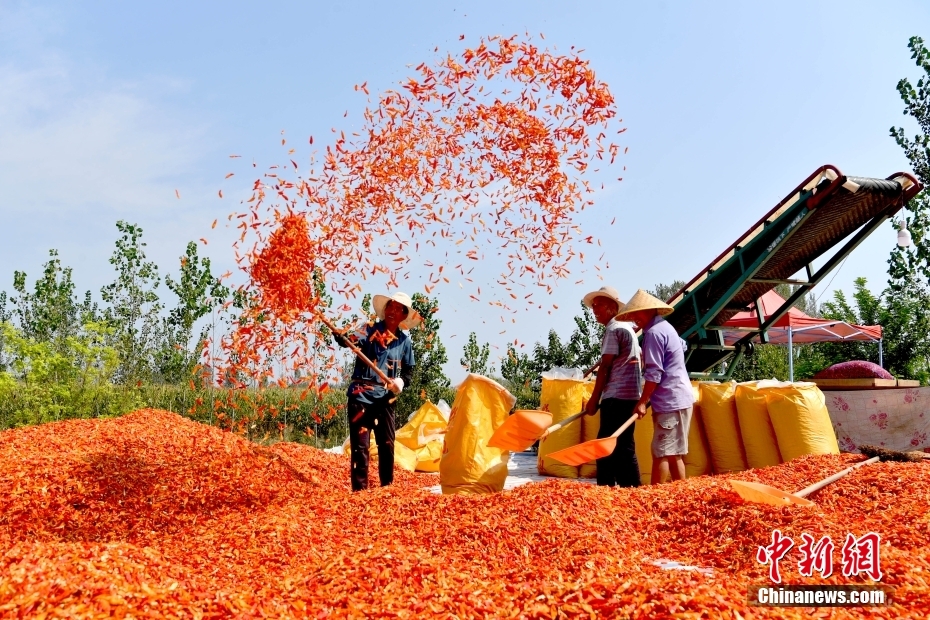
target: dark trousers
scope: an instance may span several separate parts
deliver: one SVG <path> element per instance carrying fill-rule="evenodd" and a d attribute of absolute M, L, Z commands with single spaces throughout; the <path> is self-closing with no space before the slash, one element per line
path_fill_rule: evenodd
<path fill-rule="evenodd" d="M 634 437 L 635 422 L 619 436 L 614 451 L 608 456 L 597 460 L 597 484 L 607 486 L 635 487 L 640 485 L 640 474 L 635 450 Z M 605 399 L 600 402 L 600 425 L 597 437 L 601 439 L 610 436 L 632 416 L 637 400 Z"/>
<path fill-rule="evenodd" d="M 395 405 L 389 401 L 395 398 L 392 393 L 372 404 L 366 404 L 350 401 L 347 408 L 348 412 L 351 456 L 351 483 L 353 492 L 368 489 L 370 436 L 373 430 L 378 450 L 379 474 L 381 486 L 389 485 L 393 482 L 395 426 Z"/>

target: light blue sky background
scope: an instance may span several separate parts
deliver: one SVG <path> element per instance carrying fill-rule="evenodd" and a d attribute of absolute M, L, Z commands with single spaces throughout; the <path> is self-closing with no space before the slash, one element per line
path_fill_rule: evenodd
<path fill-rule="evenodd" d="M 331 127 L 353 129 L 365 104 L 352 85 L 366 81 L 373 93 L 395 86 L 418 62 L 434 60 L 433 47 L 454 51 L 486 34 L 544 33 L 546 46 L 584 48 L 600 78 L 611 84 L 625 128 L 621 145 L 630 147 L 622 182 L 609 184 L 579 221 L 587 233 L 600 236 L 610 267 L 601 273 L 627 297 L 639 288 L 691 277 L 819 165 L 832 162 L 847 174 L 884 177 L 908 165 L 887 131 L 892 124 L 908 124 L 894 86 L 901 77 L 918 75 L 905 46 L 910 35 L 930 36 L 930 3 L 924 2 L 602 2 L 509 2 L 224 3 L 0 2 L 0 215 L 4 232 L 0 246 L 0 290 L 11 291 L 14 268 L 36 276 L 49 248 L 57 248 L 82 290 L 97 291 L 114 277 L 107 262 L 116 237 L 115 220 L 127 219 L 143 226 L 150 256 L 165 271 L 173 272 L 188 240 L 206 236 L 218 274 L 233 266 L 229 232 L 209 225 L 234 210 L 255 176 L 249 169 L 284 161 L 280 132 L 301 149 L 311 133 L 324 145 Z M 491 307 L 467 301 L 467 291 L 453 285 L 438 289 L 451 378 L 464 376 L 456 364 L 469 331 L 502 349 L 507 339 L 532 344 L 553 327 L 567 336 L 581 295 L 603 284 L 589 267 L 559 287 L 551 300 L 560 310 L 520 312 L 514 325 Z M 867 276 L 874 291 L 883 289 L 887 255 L 896 238 L 890 226 L 870 237 L 818 294 L 825 299 L 835 287 L 850 290 L 855 276 Z M 489 282 L 498 271 L 492 263 L 483 275 Z"/>

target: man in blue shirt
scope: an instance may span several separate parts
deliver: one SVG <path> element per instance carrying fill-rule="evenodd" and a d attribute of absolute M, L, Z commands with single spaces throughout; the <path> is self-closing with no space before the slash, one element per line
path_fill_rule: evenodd
<path fill-rule="evenodd" d="M 666 474 L 670 473 L 673 480 L 683 480 L 686 474 L 684 457 L 688 452 L 688 439 L 694 399 L 693 392 L 685 362 L 686 344 L 671 325 L 662 318 L 673 311 L 672 307 L 640 289 L 616 318 L 630 321 L 643 331 L 642 351 L 645 382 L 641 396 L 633 411 L 641 418 L 646 414 L 647 401 L 652 403 L 654 433 L 652 445 L 653 464 L 651 476 L 653 485 L 660 483 Z"/>
<path fill-rule="evenodd" d="M 412 306 L 412 300 L 408 295 L 398 292 L 390 296 L 375 295 L 372 302 L 379 321 L 347 336 L 336 334 L 333 339 L 342 347 L 347 347 L 349 340 L 391 380 L 386 386 L 372 369 L 360 359 L 356 358 L 352 379 L 348 389 L 348 411 L 351 465 L 351 482 L 353 491 L 368 489 L 370 435 L 373 430 L 378 448 L 379 475 L 381 486 L 387 486 L 393 482 L 395 427 L 395 398 L 411 381 L 415 361 L 410 337 L 401 330 L 416 327 L 422 320 Z"/>

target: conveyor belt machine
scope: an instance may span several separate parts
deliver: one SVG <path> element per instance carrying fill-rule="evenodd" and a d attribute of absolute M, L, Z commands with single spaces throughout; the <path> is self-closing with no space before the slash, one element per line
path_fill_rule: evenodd
<path fill-rule="evenodd" d="M 688 343 L 687 367 L 693 378 L 728 378 L 740 356 L 751 350 L 753 338 L 766 343 L 766 330 L 816 285 L 869 235 L 901 209 L 923 187 L 909 173 L 896 173 L 885 179 L 845 176 L 833 165 L 824 165 L 814 172 L 782 201 L 668 301 L 676 310 L 666 318 Z M 797 289 L 776 312 L 760 323 L 757 330 L 749 332 L 735 344 L 725 345 L 722 325 L 737 312 L 747 310 L 764 294 L 779 284 L 797 285 Z M 812 263 L 843 242 L 841 247 L 816 270 Z M 729 362 L 727 373 L 714 372 L 722 362 Z M 796 273 L 806 272 L 806 278 L 793 279 Z"/>

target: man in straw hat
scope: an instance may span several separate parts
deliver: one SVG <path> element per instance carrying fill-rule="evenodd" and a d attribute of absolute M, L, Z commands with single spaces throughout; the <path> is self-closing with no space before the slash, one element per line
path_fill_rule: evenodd
<path fill-rule="evenodd" d="M 662 318 L 673 311 L 672 307 L 642 290 L 638 290 L 616 318 L 632 321 L 643 333 L 643 359 L 645 383 L 642 394 L 634 410 L 640 419 L 645 415 L 647 402 L 652 404 L 654 433 L 652 444 L 653 464 L 651 478 L 652 484 L 659 484 L 669 472 L 673 480 L 685 479 L 684 457 L 688 452 L 688 435 L 691 421 L 693 402 L 693 393 L 685 363 L 685 343 L 673 327 Z"/>
<path fill-rule="evenodd" d="M 349 336 L 335 335 L 334 340 L 342 347 L 348 347 L 347 337 L 390 379 L 390 384 L 385 386 L 371 368 L 357 357 L 348 391 L 348 411 L 351 457 L 351 481 L 353 492 L 368 488 L 370 434 L 373 429 L 378 450 L 379 475 L 381 486 L 388 486 L 393 480 L 395 425 L 395 397 L 410 383 L 415 363 L 411 338 L 401 330 L 413 328 L 423 320 L 413 308 L 411 298 L 404 293 L 397 292 L 389 296 L 374 295 L 373 305 L 379 320 L 372 325 L 366 325 Z"/>
<path fill-rule="evenodd" d="M 601 412 L 600 424 L 597 437 L 606 438 L 616 431 L 632 414 L 642 392 L 642 380 L 640 366 L 640 349 L 632 324 L 618 321 L 615 317 L 623 306 L 616 289 L 606 286 L 583 297 L 584 304 L 591 309 L 597 321 L 606 327 L 602 342 L 602 355 L 592 395 L 585 408 L 586 415 L 594 415 L 599 407 Z M 640 485 L 640 476 L 634 443 L 634 430 L 633 425 L 618 437 L 615 449 L 609 456 L 597 460 L 597 485 L 634 487 Z"/>

